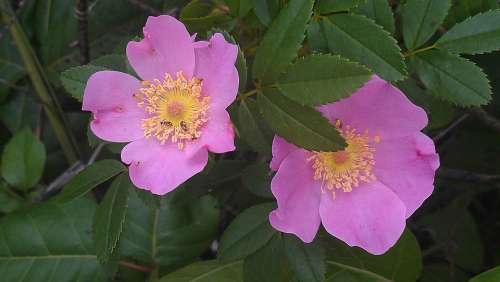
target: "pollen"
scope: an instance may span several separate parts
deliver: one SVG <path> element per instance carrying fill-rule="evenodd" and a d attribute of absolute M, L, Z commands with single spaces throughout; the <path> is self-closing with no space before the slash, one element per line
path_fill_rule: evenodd
<path fill-rule="evenodd" d="M 335 126 L 344 139 L 346 140 L 347 146 L 344 150 L 335 152 L 313 152 L 313 155 L 308 159 L 312 164 L 314 172 L 314 179 L 322 182 L 321 188 L 323 192 L 330 192 L 335 199 L 336 191 L 350 192 L 361 183 L 367 183 L 376 180 L 376 178 L 372 171 L 375 164 L 374 154 L 375 152 L 374 144 L 380 142 L 380 136 L 369 137 L 368 132 L 360 133 L 355 129 L 349 126 L 343 126 L 341 121 L 337 120 Z"/>
<path fill-rule="evenodd" d="M 202 82 L 199 78 L 186 79 L 180 71 L 174 78 L 167 73 L 163 80 L 156 79 L 152 81 L 143 81 L 142 86 L 134 95 L 138 102 L 139 107 L 143 108 L 147 113 L 149 117 L 142 120 L 142 126 L 145 138 L 149 138 L 153 137 L 159 140 L 162 144 L 169 141 L 177 144 L 179 149 L 183 149 L 186 143 L 193 141 L 200 138 L 203 125 L 207 122 L 207 111 L 209 107 L 210 98 L 201 95 L 201 90 Z"/>

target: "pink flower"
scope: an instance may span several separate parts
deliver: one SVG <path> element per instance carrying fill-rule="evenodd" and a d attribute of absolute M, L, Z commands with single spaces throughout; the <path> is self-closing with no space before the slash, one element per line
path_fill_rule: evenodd
<path fill-rule="evenodd" d="M 194 41 L 182 23 L 170 16 L 149 17 L 143 30 L 144 39 L 139 42 L 129 42 L 126 51 L 129 62 L 141 79 L 117 71 L 105 71 L 97 72 L 89 78 L 84 94 L 82 110 L 93 112 L 91 131 L 100 138 L 112 142 L 129 142 L 121 152 L 122 161 L 129 165 L 130 178 L 137 187 L 148 190 L 155 194 L 162 195 L 172 190 L 205 167 L 208 159 L 208 152 L 222 153 L 234 150 L 234 134 L 229 115 L 225 109 L 235 100 L 238 86 L 238 74 L 234 65 L 237 54 L 237 47 L 227 42 L 221 34 L 216 34 L 208 41 Z"/>
<path fill-rule="evenodd" d="M 432 192 L 435 172 L 439 165 L 439 159 L 432 140 L 420 132 L 428 122 L 426 114 L 422 109 L 412 104 L 399 90 L 377 77 L 375 77 L 351 96 L 338 102 L 318 107 L 318 110 L 334 124 L 349 144 L 344 151 L 334 152 L 311 152 L 297 147 L 276 136 L 273 142 L 273 158 L 270 167 L 277 172 L 272 181 L 272 193 L 277 198 L 278 208 L 269 215 L 270 222 L 274 228 L 280 231 L 294 234 L 307 243 L 313 240 L 321 223 L 330 234 L 342 240 L 351 246 L 358 246 L 373 254 L 382 254 L 395 244 L 405 228 L 405 222 Z"/>

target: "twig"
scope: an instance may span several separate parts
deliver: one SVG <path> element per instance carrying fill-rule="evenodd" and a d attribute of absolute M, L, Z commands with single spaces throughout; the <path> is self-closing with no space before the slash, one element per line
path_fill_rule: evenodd
<path fill-rule="evenodd" d="M 161 11 L 158 10 L 154 8 L 140 0 L 128 0 L 128 2 L 136 6 L 146 12 L 153 15 L 157 16 L 161 14 Z"/>
<path fill-rule="evenodd" d="M 478 107 L 475 107 L 467 110 L 470 113 L 480 120 L 486 125 L 499 132 L 500 132 L 500 120 L 490 115 L 483 109 Z"/>
<path fill-rule="evenodd" d="M 90 60 L 90 55 L 88 35 L 88 23 L 87 19 L 88 11 L 87 0 L 77 0 L 75 7 L 75 16 L 77 20 L 78 28 L 78 42 L 80 53 L 80 62 L 82 65 L 87 64 Z"/>
<path fill-rule="evenodd" d="M 137 264 L 125 261 L 121 261 L 118 263 L 122 266 L 133 269 L 143 272 L 148 273 L 152 272 L 153 270 L 152 268 L 147 266 L 137 265 Z"/>
<path fill-rule="evenodd" d="M 485 174 L 456 169 L 444 168 L 439 168 L 438 175 L 444 178 L 455 180 L 484 183 L 489 183 L 500 182 L 500 175 Z"/>
<path fill-rule="evenodd" d="M 467 114 L 464 114 L 458 118 L 448 126 L 448 127 L 441 131 L 433 137 L 433 141 L 436 143 L 437 143 L 450 132 L 463 122 L 465 120 L 469 117 L 469 114 L 465 113 Z"/>

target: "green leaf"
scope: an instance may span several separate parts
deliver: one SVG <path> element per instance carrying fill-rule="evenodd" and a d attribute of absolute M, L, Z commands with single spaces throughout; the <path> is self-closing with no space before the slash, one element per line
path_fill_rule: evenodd
<path fill-rule="evenodd" d="M 241 18 L 245 17 L 250 11 L 252 9 L 252 5 L 251 0 L 224 0 L 224 1 L 228 6 L 230 10 L 231 15 Z"/>
<path fill-rule="evenodd" d="M 159 282 L 235 282 L 243 282 L 242 271 L 243 262 L 239 261 L 224 264 L 215 260 L 208 260 L 210 261 L 197 262 L 165 276 L 160 279 Z"/>
<path fill-rule="evenodd" d="M 32 134 L 30 130 L 24 129 L 14 135 L 5 147 L 2 156 L 2 168 L 1 166 L 2 177 L 11 185 L 23 190 L 27 190 L 37 184 L 41 177 L 44 169 L 46 158 L 46 151 L 43 143 L 39 141 L 37 137 Z"/>
<path fill-rule="evenodd" d="M 134 188 L 130 182 L 127 174 L 122 174 L 116 178 L 104 197 L 104 198 L 97 208 L 94 219 L 93 232 L 97 255 L 101 263 L 105 264 L 112 258 L 119 241 L 122 232 L 126 214 L 129 194 L 129 190 Z"/>
<path fill-rule="evenodd" d="M 437 50 L 433 50 L 419 53 L 411 58 L 410 63 L 412 67 L 417 73 L 424 84 L 433 94 L 443 99 L 462 106 L 481 105 L 487 104 L 491 99 L 491 87 L 487 78 L 483 71 L 473 63 L 463 58 Z"/>
<path fill-rule="evenodd" d="M 351 62 L 338 56 L 324 55 L 311 55 L 299 60 L 288 69 L 278 82 L 277 86 L 285 96 L 303 105 L 315 106 L 329 103 L 337 101 L 348 96 L 364 84 L 372 76 L 369 70 L 355 62 Z"/>
<path fill-rule="evenodd" d="M 260 197 L 274 199 L 270 188 L 271 182 L 271 178 L 268 164 L 261 162 L 256 162 L 243 170 L 242 175 L 242 181 L 245 187 L 251 192 L 255 195 Z"/>
<path fill-rule="evenodd" d="M 238 130 L 242 139 L 254 150 L 265 155 L 271 155 L 271 145 L 273 136 L 269 129 L 263 120 L 258 108 L 256 101 L 252 99 L 246 99 L 241 101 L 238 111 Z"/>
<path fill-rule="evenodd" d="M 498 266 L 482 273 L 474 277 L 469 281 L 471 282 L 491 282 L 500 281 L 500 266 Z"/>
<path fill-rule="evenodd" d="M 372 272 L 366 271 L 365 270 L 353 267 L 333 261 L 326 261 L 328 271 L 325 281 L 330 282 L 358 281 L 367 282 L 394 282 Z"/>
<path fill-rule="evenodd" d="M 369 18 L 373 19 L 377 24 L 383 27 L 387 31 L 394 35 L 395 31 L 395 24 L 394 17 L 391 6 L 389 4 L 389 0 L 370 0 L 365 3 L 358 6 L 354 11 L 355 12 L 364 15 Z"/>
<path fill-rule="evenodd" d="M 23 201 L 21 197 L 8 190 L 7 184 L 0 182 L 0 212 L 3 213 L 9 213 L 22 207 L 23 203 Z"/>
<path fill-rule="evenodd" d="M 361 4 L 365 4 L 366 0 L 319 0 L 315 9 L 319 12 L 323 14 L 333 13 L 334 12 L 347 11 L 352 8 L 356 7 Z"/>
<path fill-rule="evenodd" d="M 194 32 L 203 32 L 208 30 L 216 26 L 219 26 L 231 20 L 231 18 L 223 11 L 215 6 L 213 3 L 199 0 L 192 0 L 183 8 L 180 14 L 180 19 L 187 27 L 189 31 Z"/>
<path fill-rule="evenodd" d="M 15 82 L 22 78 L 26 72 L 25 68 L 17 50 L 16 46 L 6 25 L 2 25 L 0 28 L 0 90 L 13 86 Z M 0 94 L 0 98 L 4 97 Z"/>
<path fill-rule="evenodd" d="M 328 276 L 332 276 L 337 273 L 336 270 L 343 269 L 349 272 L 369 274 L 367 277 L 372 277 L 373 281 L 392 281 L 397 282 L 416 281 L 420 275 L 422 268 L 422 261 L 420 247 L 414 235 L 408 230 L 406 230 L 396 244 L 384 254 L 379 256 L 375 256 L 368 253 L 361 249 L 350 247 L 340 240 L 336 239 L 325 233 L 321 233 L 321 239 L 326 250 L 327 254 L 327 264 L 335 268 L 328 270 Z M 343 281 L 341 280 L 332 280 L 335 281 Z"/>
<path fill-rule="evenodd" d="M 130 193 L 123 233 L 120 240 L 120 252 L 122 256 L 129 257 L 149 265 L 176 266 L 191 262 L 200 256 L 210 245 L 214 239 L 218 229 L 219 213 L 217 201 L 212 196 L 208 195 L 196 199 L 185 187 L 180 187 L 161 198 L 160 208 L 153 206 L 146 206 L 135 193 Z"/>
<path fill-rule="evenodd" d="M 91 75 L 99 71 L 107 70 L 106 68 L 98 66 L 90 65 L 85 65 L 83 66 L 79 66 L 68 69 L 66 71 L 62 72 L 60 77 L 62 84 L 67 92 L 74 98 L 81 102 L 83 98 L 84 91 L 87 81 Z"/>
<path fill-rule="evenodd" d="M 0 118 L 2 121 L 12 134 L 13 134 L 26 127 L 30 128 L 34 128 L 36 126 L 36 122 L 38 118 L 38 114 L 39 108 L 37 102 L 33 96 L 26 92 L 18 92 L 11 96 L 9 100 L 4 103 L 0 105 Z"/>
<path fill-rule="evenodd" d="M 272 89 L 266 91 L 258 96 L 258 103 L 264 118 L 272 129 L 279 135 L 294 144 L 307 150 L 320 151 L 333 151 L 342 150 L 346 145 L 345 141 L 327 119 L 318 112 L 312 108 L 298 104 L 289 99 L 281 94 L 278 90 Z"/>
<path fill-rule="evenodd" d="M 367 66 L 386 80 L 400 80 L 407 74 L 406 69 L 402 55 L 395 39 L 386 31 L 380 26 L 376 24 L 372 20 L 360 15 L 348 14 L 337 14 L 321 19 L 323 31 L 327 40 L 330 51 L 337 53 L 347 58 L 361 63 Z"/>
<path fill-rule="evenodd" d="M 267 85 L 275 82 L 290 63 L 297 55 L 297 52 L 304 38 L 306 27 L 312 12 L 313 0 L 291 0 L 288 4 L 280 13 L 276 19 L 269 28 L 256 52 L 252 70 L 253 78 L 260 80 L 263 85 Z"/>
<path fill-rule="evenodd" d="M 450 7 L 450 0 L 410 0 L 403 6 L 402 17 L 402 28 L 405 45 L 410 50 L 421 46 L 429 40 L 444 20 Z"/>
<path fill-rule="evenodd" d="M 247 209 L 238 215 L 231 223 L 222 236 L 220 243 L 218 257 L 223 260 L 237 260 L 248 256 L 264 246 L 276 232 L 269 223 L 268 216 L 271 210 L 275 208 L 275 203 L 265 203 Z"/>
<path fill-rule="evenodd" d="M 126 170 L 126 167 L 118 161 L 108 159 L 110 160 L 101 160 L 87 167 L 67 183 L 64 187 L 61 193 L 54 197 L 54 200 L 60 202 L 67 202 L 73 200 L 82 196 L 95 187 L 122 172 Z"/>
<path fill-rule="evenodd" d="M 437 41 L 436 45 L 438 48 L 447 50 L 454 53 L 479 54 L 490 52 L 500 49 L 500 10 L 493 10 L 472 17 L 454 26 Z"/>
<path fill-rule="evenodd" d="M 328 47 L 328 43 L 322 30 L 321 25 L 319 21 L 313 18 L 309 24 L 307 30 L 307 37 L 308 45 L 312 52 L 321 53 L 328 53 L 329 51 Z"/>
<path fill-rule="evenodd" d="M 107 281 L 105 273 L 101 269 L 94 251 L 91 235 L 91 228 L 92 220 L 95 210 L 95 203 L 87 199 L 81 199 L 62 205 L 51 203 L 45 203 L 29 209 L 9 214 L 0 220 L 0 269 L 2 269 L 2 281 L 30 281 L 34 282 L 57 281 Z"/>
<path fill-rule="evenodd" d="M 285 255 L 285 249 L 283 237 L 281 234 L 275 234 L 269 242 L 262 248 L 253 254 L 247 257 L 244 261 L 243 269 L 244 281 L 247 282 L 286 282 L 293 281 L 291 272 Z"/>
<path fill-rule="evenodd" d="M 485 12 L 489 10 L 494 10 L 499 8 L 498 0 L 456 0 L 452 2 L 452 6 L 445 21 L 444 25 L 447 29 L 455 24 L 464 20 L 479 13 Z"/>
<path fill-rule="evenodd" d="M 254 12 L 257 17 L 263 25 L 268 26 L 274 19 L 278 14 L 279 13 L 280 7 L 279 0 L 251 0 Z"/>
<path fill-rule="evenodd" d="M 325 264 L 325 255 L 321 246 L 316 242 L 305 244 L 296 237 L 292 235 L 285 235 L 285 250 L 286 256 L 291 268 L 300 282 L 320 282 L 324 281 L 326 269 Z"/>

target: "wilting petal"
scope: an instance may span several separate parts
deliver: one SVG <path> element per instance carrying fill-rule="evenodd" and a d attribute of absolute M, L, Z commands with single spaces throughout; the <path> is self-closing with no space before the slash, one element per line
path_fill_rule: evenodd
<path fill-rule="evenodd" d="M 163 195 L 171 191 L 194 175 L 203 170 L 208 160 L 208 154 L 207 150 L 202 148 L 195 153 L 191 154 L 186 150 L 180 150 L 176 144 L 169 143 L 161 144 L 153 139 L 148 140 L 142 139 L 130 143 L 124 147 L 121 153 L 121 158 L 124 163 L 130 164 L 129 169 L 130 178 L 135 185 L 142 189 L 149 190 L 153 193 L 159 195 Z"/>
<path fill-rule="evenodd" d="M 284 159 L 272 181 L 271 186 L 272 192 L 277 200 L 278 208 L 270 214 L 269 219 L 272 226 L 276 229 L 282 232 L 295 234 L 303 241 L 307 243 L 313 241 L 320 224 L 320 219 L 318 211 L 321 189 L 319 184 L 313 180 L 313 173 L 311 165 L 307 161 L 308 152 L 304 150 L 296 150 Z"/>
<path fill-rule="evenodd" d="M 389 83 L 375 76 L 371 80 L 349 97 L 334 103 L 318 107 L 318 110 L 322 112 L 330 121 L 334 122 L 338 119 L 356 129 L 360 132 L 367 130 L 369 134 L 373 136 L 377 135 L 386 138 L 400 137 L 414 134 L 424 128 L 428 121 L 425 111 L 419 107 L 411 103 L 403 93 Z"/>
<path fill-rule="evenodd" d="M 401 201 L 389 188 L 377 181 L 366 183 L 354 188 L 351 192 L 337 192 L 335 200 L 330 193 L 326 193 L 322 194 L 320 207 L 319 211 L 323 225 L 328 232 L 351 246 L 358 246 L 375 255 L 383 254 L 396 243 L 404 230 L 405 226 L 405 216 L 406 210 L 404 205 Z"/>
<path fill-rule="evenodd" d="M 163 79 L 167 73 L 173 76 L 181 70 L 187 78 L 191 78 L 195 65 L 195 61 L 193 41 L 185 27 L 180 21 L 170 16 L 164 15 L 156 17 L 150 16 L 143 30 L 144 35 L 144 39 L 139 42 L 130 41 L 126 51 L 129 62 L 140 77 L 144 80 Z"/>
<path fill-rule="evenodd" d="M 143 137 L 143 130 L 141 126 L 141 121 L 146 115 L 143 109 L 139 108 L 136 100 L 132 96 L 140 86 L 140 82 L 135 78 L 127 74 L 114 71 L 101 71 L 92 75 L 89 79 L 85 88 L 82 106 L 82 110 L 92 112 L 94 117 L 91 126 L 92 132 L 98 137 L 107 141 L 118 142 L 127 142 L 136 140 Z"/>
<path fill-rule="evenodd" d="M 300 149 L 298 147 L 292 144 L 287 142 L 286 140 L 282 138 L 277 135 L 275 135 L 273 140 L 272 147 L 272 154 L 273 156 L 270 164 L 270 168 L 274 171 L 278 170 L 282 162 L 289 154 L 298 149 Z"/>
<path fill-rule="evenodd" d="M 211 97 L 211 106 L 224 109 L 232 103 L 236 97 L 239 81 L 238 73 L 235 67 L 235 63 L 237 55 L 237 46 L 233 44 L 228 43 L 221 34 L 217 33 L 212 36 L 209 44 L 204 48 L 195 48 L 196 66 L 194 75 L 199 78 L 203 79 L 202 88 L 202 94 Z"/>
<path fill-rule="evenodd" d="M 405 217 L 409 217 L 432 193 L 434 186 L 434 178 L 436 169 L 439 167 L 439 158 L 435 151 L 434 145 L 431 139 L 421 133 L 416 133 L 415 135 L 402 138 L 393 139 L 385 141 L 383 139 L 377 146 L 375 154 L 376 164 L 374 170 L 376 177 L 389 188 L 402 200 L 406 207 L 407 212 Z"/>

